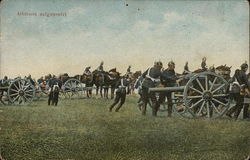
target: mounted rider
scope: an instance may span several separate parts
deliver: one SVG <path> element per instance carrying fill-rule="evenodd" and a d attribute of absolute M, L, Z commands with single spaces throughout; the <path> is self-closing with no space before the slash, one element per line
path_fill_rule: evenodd
<path fill-rule="evenodd" d="M 145 115 L 146 113 L 146 108 L 147 104 L 149 101 L 150 98 L 152 102 L 152 106 L 153 110 L 152 112 L 153 116 L 156 116 L 156 111 L 158 100 L 157 102 L 156 94 L 153 92 L 148 93 L 149 88 L 152 88 L 157 86 L 160 82 L 161 72 L 161 68 L 162 70 L 163 65 L 161 61 L 156 61 L 154 64 L 154 66 L 146 70 L 142 75 L 142 76 L 144 79 L 142 83 L 142 99 L 143 103 L 142 108 L 142 114 Z"/>
<path fill-rule="evenodd" d="M 186 62 L 184 68 L 183 74 L 188 74 L 192 72 L 189 70 L 188 62 Z"/>
<path fill-rule="evenodd" d="M 102 61 L 96 70 L 96 71 L 100 72 L 104 72 L 104 69 L 103 68 L 104 62 Z"/>
<path fill-rule="evenodd" d="M 89 67 L 86 67 L 83 74 L 88 75 L 92 74 L 91 73 L 90 69 L 91 67 L 92 66 L 87 66 Z"/>
<path fill-rule="evenodd" d="M 202 60 L 201 67 L 203 72 L 204 72 L 208 70 L 208 68 L 206 64 L 206 59 L 207 61 L 206 57 L 203 57 Z"/>

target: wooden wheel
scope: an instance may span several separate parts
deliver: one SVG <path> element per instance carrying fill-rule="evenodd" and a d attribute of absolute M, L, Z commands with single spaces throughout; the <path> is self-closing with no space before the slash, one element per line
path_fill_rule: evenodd
<path fill-rule="evenodd" d="M 193 115 L 193 117 L 200 118 L 210 118 L 208 119 L 221 117 L 227 110 L 229 108 L 230 102 L 228 91 L 229 85 L 227 81 L 222 77 L 214 73 L 210 72 L 203 72 L 192 77 L 185 86 L 183 98 L 185 106 L 188 110 L 189 113 Z"/>
<path fill-rule="evenodd" d="M 26 105 L 30 104 L 33 100 L 35 96 L 35 89 L 33 85 L 28 81 L 30 80 L 24 79 L 15 79 L 10 85 L 8 89 L 8 98 L 11 103 L 15 105 Z"/>
<path fill-rule="evenodd" d="M 64 98 L 69 99 L 83 98 L 83 86 L 81 82 L 79 80 L 75 79 L 70 79 L 66 81 L 62 87 L 63 92 L 62 93 Z"/>

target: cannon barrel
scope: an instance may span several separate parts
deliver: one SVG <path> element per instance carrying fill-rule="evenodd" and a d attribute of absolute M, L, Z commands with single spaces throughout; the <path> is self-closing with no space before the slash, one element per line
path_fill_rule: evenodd
<path fill-rule="evenodd" d="M 179 87 L 171 87 L 157 88 L 149 88 L 149 92 L 160 92 L 175 91 L 184 91 L 185 86 L 181 86 Z"/>

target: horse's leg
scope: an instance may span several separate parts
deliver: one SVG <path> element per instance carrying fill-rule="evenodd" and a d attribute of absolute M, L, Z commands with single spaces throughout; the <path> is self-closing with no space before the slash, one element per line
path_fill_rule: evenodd
<path fill-rule="evenodd" d="M 103 90 L 103 86 L 100 86 L 100 91 L 101 99 L 103 97 L 102 90 Z"/>
<path fill-rule="evenodd" d="M 111 99 L 115 98 L 114 97 L 115 86 L 112 86 L 111 89 Z"/>
<path fill-rule="evenodd" d="M 99 87 L 97 84 L 96 89 L 96 95 L 98 95 Z"/>

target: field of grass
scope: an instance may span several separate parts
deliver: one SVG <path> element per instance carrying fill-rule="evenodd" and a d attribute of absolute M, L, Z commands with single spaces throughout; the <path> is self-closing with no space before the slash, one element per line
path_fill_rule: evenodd
<path fill-rule="evenodd" d="M 32 105 L 19 107 L 15 106 L 0 106 L 0 149 L 2 157 L 6 160 L 89 160 L 87 159 L 100 160 L 194 160 L 198 159 L 203 160 L 243 160 L 248 155 L 250 155 L 250 122 L 244 121 L 235 121 L 224 119 L 207 121 L 209 120 L 182 119 L 175 115 L 171 118 L 166 118 L 166 113 L 162 113 L 157 117 L 152 117 L 149 109 L 146 116 L 141 115 L 136 105 L 136 97 L 129 96 L 120 112 L 108 112 L 108 107 L 112 102 L 111 100 L 101 99 L 94 99 L 68 100 L 60 101 L 59 106 L 47 106 L 46 100 L 36 101 Z"/>

